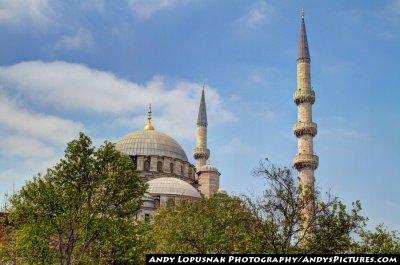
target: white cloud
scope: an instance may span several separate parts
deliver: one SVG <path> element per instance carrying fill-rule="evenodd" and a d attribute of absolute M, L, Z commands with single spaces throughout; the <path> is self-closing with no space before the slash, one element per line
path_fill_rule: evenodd
<path fill-rule="evenodd" d="M 83 125 L 77 122 L 60 118 L 55 116 L 36 113 L 20 107 L 13 101 L 12 101 L 4 95 L 0 93 L 0 125 L 1 123 L 0 131 L 3 135 L 6 133 L 12 135 L 24 135 L 28 138 L 32 139 L 36 139 L 58 145 L 63 145 L 68 141 L 76 137 L 77 133 L 83 130 Z M 16 153 L 20 153 L 20 151 L 15 151 Z M 14 142 L 17 138 L 13 138 Z"/>
<path fill-rule="evenodd" d="M 24 24 L 31 23 L 39 27 L 44 27 L 52 21 L 53 11 L 48 0 L 0 0 L 0 23 L 4 23 L 16 25 L 20 25 Z"/>
<path fill-rule="evenodd" d="M 263 23 L 264 23 L 269 20 L 272 15 L 274 12 L 274 8 L 265 1 L 260 1 L 248 7 L 244 14 L 238 19 L 236 21 L 239 30 L 245 30 L 254 29 L 256 28 Z"/>
<path fill-rule="evenodd" d="M 56 43 L 55 45 L 55 49 L 61 49 L 65 48 L 70 49 L 88 49 L 92 47 L 94 42 L 93 39 L 92 34 L 88 31 L 84 29 L 80 28 L 81 29 L 78 29 L 76 33 L 72 35 L 65 35 L 60 38 Z"/>
<path fill-rule="evenodd" d="M 1 191 L 2 193 L 8 190 L 12 187 L 12 180 L 17 180 L 17 187 L 23 184 L 22 180 L 48 168 L 54 165 L 61 155 L 62 150 L 67 142 L 77 137 L 79 131 L 83 131 L 83 124 L 51 115 L 34 112 L 21 106 L 15 101 L 6 96 L 3 90 L 0 90 L 0 161 L 2 161 L 2 169 L 0 173 L 0 180 L 2 184 Z"/>
<path fill-rule="evenodd" d="M 237 137 L 233 137 L 231 141 L 229 143 L 222 147 L 217 150 L 217 152 L 221 155 L 241 154 L 246 154 L 250 153 L 253 149 L 252 146 L 249 145 L 244 143 Z"/>
<path fill-rule="evenodd" d="M 171 7 L 176 4 L 177 0 L 128 0 L 129 5 L 131 9 L 135 16 L 142 19 L 146 19 L 152 16 L 156 13 L 160 11 Z"/>
<path fill-rule="evenodd" d="M 0 152 L 8 156 L 25 157 L 45 158 L 55 156 L 55 151 L 53 146 L 47 145 L 39 140 L 33 138 L 28 136 L 11 135 L 7 135 L 0 138 Z"/>
<path fill-rule="evenodd" d="M 179 138 L 192 139 L 195 131 L 195 126 L 201 90 L 201 84 L 183 81 L 169 82 L 165 77 L 157 76 L 143 86 L 117 77 L 111 73 L 92 69 L 80 64 L 74 64 L 60 61 L 47 63 L 40 61 L 33 61 L 20 63 L 9 67 L 0 67 L 0 81 L 10 91 L 15 91 L 34 101 L 49 107 L 60 109 L 69 112 L 83 112 L 114 117 L 116 124 L 129 124 L 129 128 L 135 125 L 142 127 L 146 120 L 145 116 L 148 103 L 153 103 L 154 124 L 157 128 Z M 212 87 L 206 87 L 206 99 L 210 125 L 226 122 L 237 121 L 232 113 L 225 109 L 217 92 Z"/>

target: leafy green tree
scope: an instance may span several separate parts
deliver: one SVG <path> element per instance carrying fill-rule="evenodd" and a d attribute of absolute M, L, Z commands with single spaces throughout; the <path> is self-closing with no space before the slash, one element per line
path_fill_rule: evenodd
<path fill-rule="evenodd" d="M 291 170 L 266 163 L 262 163 L 255 171 L 255 175 L 263 176 L 267 183 L 265 192 L 260 196 L 246 195 L 239 197 L 233 197 L 222 194 L 218 194 L 200 202 L 182 204 L 175 207 L 163 209 L 156 215 L 152 232 L 156 242 L 156 252 L 167 253 L 278 253 L 282 254 L 295 253 L 343 253 L 348 251 L 353 241 L 352 234 L 357 230 L 364 226 L 365 218 L 359 215 L 361 207 L 357 201 L 350 210 L 335 197 L 329 195 L 323 200 L 318 192 L 304 194 L 296 182 Z M 304 222 L 304 212 L 310 204 L 314 205 L 312 214 L 308 221 Z M 304 223 L 308 224 L 305 228 Z"/>
<path fill-rule="evenodd" d="M 364 226 L 366 219 L 358 214 L 362 208 L 359 202 L 353 203 L 353 208 L 349 211 L 343 203 L 336 197 L 332 196 L 328 193 L 326 198 L 322 199 L 318 190 L 305 193 L 297 184 L 290 168 L 274 166 L 268 162 L 261 162 L 258 168 L 254 170 L 254 175 L 264 177 L 267 183 L 267 187 L 262 196 L 243 196 L 248 208 L 256 220 L 256 228 L 257 232 L 254 236 L 253 241 L 258 253 L 341 253 L 348 250 L 352 242 L 352 234 L 358 229 Z M 305 220 L 303 212 L 309 211 L 310 204 L 314 206 L 309 218 Z"/>
<path fill-rule="evenodd" d="M 251 246 L 249 234 L 253 233 L 253 219 L 250 213 L 247 211 L 239 197 L 219 193 L 211 197 L 198 202 L 188 202 L 182 203 L 173 207 L 160 209 L 155 217 L 152 232 L 156 245 L 153 251 L 156 253 L 197 253 L 206 254 L 237 253 L 249 253 L 253 251 L 247 246 Z"/>
<path fill-rule="evenodd" d="M 359 240 L 354 242 L 351 251 L 352 253 L 363 254 L 400 254 L 400 235 L 398 231 L 390 231 L 385 228 L 383 224 L 381 224 L 375 227 L 375 231 L 369 231 L 361 230 L 358 234 L 360 238 Z"/>
<path fill-rule="evenodd" d="M 139 209 L 146 186 L 142 183 L 140 177 L 134 172 L 132 162 L 117 151 L 112 143 L 106 142 L 98 149 L 94 148 L 89 137 L 80 132 L 79 138 L 68 143 L 64 157 L 54 168 L 48 169 L 44 175 L 39 174 L 29 181 L 15 194 L 11 196 L 7 210 L 9 219 L 13 226 L 13 238 L 9 242 L 9 249 L 17 250 L 19 262 L 23 264 L 108 264 L 121 260 L 136 262 L 141 260 L 139 242 L 143 236 L 143 229 L 132 220 L 132 214 Z M 127 235 L 126 230 L 133 234 Z"/>

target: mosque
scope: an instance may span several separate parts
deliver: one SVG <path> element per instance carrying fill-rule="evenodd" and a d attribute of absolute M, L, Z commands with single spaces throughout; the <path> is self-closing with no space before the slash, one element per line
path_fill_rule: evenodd
<path fill-rule="evenodd" d="M 155 210 L 160 207 L 169 207 L 186 200 L 196 201 L 214 194 L 218 192 L 220 172 L 207 161 L 210 155 L 210 151 L 207 147 L 207 120 L 205 94 L 203 85 L 197 121 L 196 146 L 193 150 L 193 156 L 196 161 L 196 166 L 190 163 L 185 152 L 176 140 L 162 132 L 155 130 L 151 122 L 151 105 L 149 106 L 148 115 L 148 121 L 142 130 L 136 131 L 126 135 L 117 141 L 116 149 L 130 158 L 133 162 L 136 171 L 148 185 L 148 190 L 144 197 L 144 202 L 137 219 L 146 219 L 154 214 Z"/>
<path fill-rule="evenodd" d="M 176 140 L 162 132 L 156 131 L 151 122 L 151 104 L 148 111 L 148 121 L 143 130 L 131 133 L 121 138 L 116 145 L 116 149 L 131 159 L 137 172 L 149 186 L 140 212 L 137 216 L 140 220 L 152 216 L 158 207 L 168 207 L 185 200 L 197 201 L 210 196 L 218 192 L 220 172 L 207 162 L 211 153 L 207 146 L 207 120 L 205 94 L 203 85 L 199 108 L 197 123 L 196 146 L 193 150 L 193 156 L 196 161 L 196 166 L 190 163 L 185 152 Z M 304 19 L 304 10 L 302 10 L 301 26 L 297 58 L 297 88 L 294 94 L 294 101 L 298 109 L 298 120 L 293 129 L 295 135 L 298 139 L 298 152 L 293 159 L 293 165 L 299 173 L 299 183 L 305 190 L 314 191 L 314 172 L 318 166 L 319 158 L 313 152 L 313 139 L 317 133 L 317 124 L 312 121 L 312 106 L 315 101 L 315 93 L 311 85 L 310 57 Z"/>

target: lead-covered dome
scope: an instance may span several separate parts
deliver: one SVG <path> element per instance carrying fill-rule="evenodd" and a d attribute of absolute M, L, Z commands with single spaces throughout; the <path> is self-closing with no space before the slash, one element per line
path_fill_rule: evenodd
<path fill-rule="evenodd" d="M 149 186 L 147 193 L 151 195 L 173 195 L 186 196 L 201 199 L 202 197 L 198 191 L 194 187 L 188 183 L 180 179 L 171 177 L 161 177 L 163 178 L 158 178 L 148 181 L 147 183 Z"/>
<path fill-rule="evenodd" d="M 117 141 L 116 148 L 119 151 L 123 154 L 131 156 L 143 155 L 148 156 L 153 155 L 162 156 L 179 159 L 183 161 L 188 161 L 187 157 L 184 151 L 180 145 L 172 138 L 164 133 L 158 131 L 152 130 L 140 130 L 126 135 Z"/>

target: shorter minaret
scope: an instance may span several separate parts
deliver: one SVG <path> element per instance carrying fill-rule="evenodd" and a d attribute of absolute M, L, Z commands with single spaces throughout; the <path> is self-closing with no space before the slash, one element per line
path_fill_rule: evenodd
<path fill-rule="evenodd" d="M 210 153 L 209 149 L 207 147 L 207 127 L 208 123 L 207 122 L 206 105 L 205 101 L 204 88 L 204 83 L 203 86 L 199 110 L 197 122 L 196 145 L 196 146 L 193 150 L 193 156 L 196 161 L 196 171 L 198 171 L 201 167 L 201 166 L 205 165 L 207 160 L 208 160 Z"/>
<path fill-rule="evenodd" d="M 216 168 L 209 163 L 209 161 L 206 165 L 206 161 L 209 159 L 210 153 L 209 149 L 207 147 L 207 119 L 205 98 L 204 89 L 204 83 L 203 86 L 200 104 L 197 122 L 196 146 L 193 150 L 193 156 L 196 160 L 196 168 L 197 180 L 199 185 L 198 188 L 204 197 L 208 197 L 218 192 L 219 186 L 219 178 L 220 174 Z"/>

